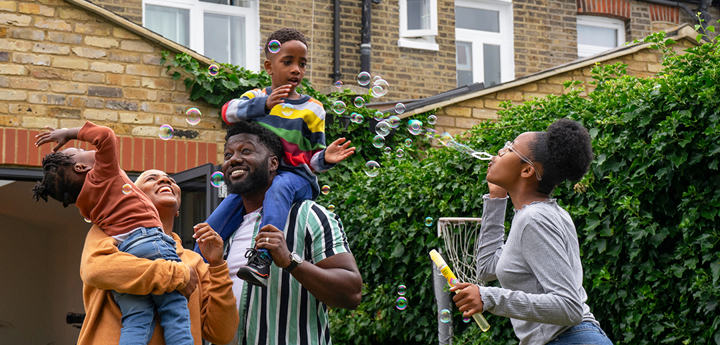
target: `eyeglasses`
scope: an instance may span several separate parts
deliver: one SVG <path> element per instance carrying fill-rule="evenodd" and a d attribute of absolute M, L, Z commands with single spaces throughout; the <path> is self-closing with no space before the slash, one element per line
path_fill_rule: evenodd
<path fill-rule="evenodd" d="M 511 141 L 508 141 L 503 148 L 498 151 L 498 156 L 500 157 L 504 156 L 507 152 L 513 152 L 524 162 L 529 164 L 534 168 L 538 181 L 541 181 L 541 177 L 539 172 L 530 159 L 529 159 L 515 148 L 514 147 Z"/>

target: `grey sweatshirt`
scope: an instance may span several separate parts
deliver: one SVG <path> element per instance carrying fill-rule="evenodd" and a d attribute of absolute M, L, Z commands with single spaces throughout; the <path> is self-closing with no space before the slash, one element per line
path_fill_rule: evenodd
<path fill-rule="evenodd" d="M 485 194 L 481 227 L 476 260 L 479 279 L 484 281 L 499 280 L 501 287 L 479 287 L 485 311 L 510 318 L 516 335 L 520 340 L 520 344 L 546 344 L 572 326 L 588 321 L 599 325 L 586 303 L 587 295 L 582 285 L 583 271 L 580 260 L 577 234 L 570 215 L 552 199 L 546 202 L 535 202 L 515 212 L 507 241 L 503 244 L 505 211 L 508 198 L 491 198 Z"/>

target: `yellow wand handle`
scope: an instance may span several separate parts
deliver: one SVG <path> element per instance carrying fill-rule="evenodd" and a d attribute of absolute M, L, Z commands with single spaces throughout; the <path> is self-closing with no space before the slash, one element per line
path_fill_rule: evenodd
<path fill-rule="evenodd" d="M 431 258 L 438 268 L 443 276 L 444 276 L 452 288 L 457 280 L 455 275 L 438 252 L 433 249 L 430 253 Z M 473 320 L 475 321 L 483 332 L 487 332 L 491 326 L 489 324 L 482 314 L 483 313 L 478 313 L 472 315 Z"/>

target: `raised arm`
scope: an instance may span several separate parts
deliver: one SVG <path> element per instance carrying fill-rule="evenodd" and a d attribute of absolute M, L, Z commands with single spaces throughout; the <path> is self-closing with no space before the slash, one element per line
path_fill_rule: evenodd
<path fill-rule="evenodd" d="M 491 193 L 483 196 L 483 210 L 481 228 L 480 234 L 477 243 L 476 258 L 476 264 L 478 277 L 484 281 L 489 281 L 496 280 L 496 266 L 502 252 L 503 240 L 505 234 L 504 221 L 507 202 L 507 193 L 501 188 L 498 190 L 494 184 L 491 188 Z"/>
<path fill-rule="evenodd" d="M 269 110 L 266 107 L 266 102 L 269 98 L 260 89 L 256 89 L 245 92 L 240 98 L 231 100 L 224 105 L 221 110 L 221 114 L 223 121 L 229 125 L 236 123 L 240 120 L 249 120 L 253 118 L 264 116 L 269 114 Z"/>

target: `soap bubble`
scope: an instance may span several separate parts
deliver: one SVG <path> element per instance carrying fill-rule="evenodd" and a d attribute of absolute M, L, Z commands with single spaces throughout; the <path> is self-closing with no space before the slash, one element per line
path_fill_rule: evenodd
<path fill-rule="evenodd" d="M 386 154 L 390 154 L 392 150 L 391 147 L 387 146 L 384 149 L 384 153 Z"/>
<path fill-rule="evenodd" d="M 357 114 L 355 118 L 355 123 L 360 124 L 363 122 L 364 118 L 361 114 Z"/>
<path fill-rule="evenodd" d="M 401 120 L 400 118 L 394 115 L 391 116 L 387 118 L 389 119 L 386 120 L 390 127 L 394 129 L 399 127 Z"/>
<path fill-rule="evenodd" d="M 214 172 L 211 176 L 211 184 L 212 186 L 217 188 L 221 187 L 224 183 L 224 176 L 222 172 L 218 171 Z"/>
<path fill-rule="evenodd" d="M 451 314 L 449 310 L 447 309 L 443 309 L 440 313 L 439 318 L 442 323 L 449 323 L 451 319 Z"/>
<path fill-rule="evenodd" d="M 374 85 L 371 90 L 372 94 L 373 97 L 377 98 L 386 95 L 389 89 L 389 83 L 383 79 L 380 79 L 374 83 Z"/>
<path fill-rule="evenodd" d="M 412 145 L 412 139 L 408 138 L 404 141 L 405 146 L 407 147 L 411 147 Z"/>
<path fill-rule="evenodd" d="M 380 148 L 384 146 L 385 142 L 385 141 L 384 137 L 380 135 L 376 135 L 373 139 L 372 142 L 373 146 L 377 148 Z"/>
<path fill-rule="evenodd" d="M 463 317 L 463 322 L 465 323 L 469 323 L 471 319 L 468 317 Z"/>
<path fill-rule="evenodd" d="M 404 104 L 402 103 L 397 103 L 395 106 L 395 111 L 397 115 L 404 113 L 406 108 Z"/>
<path fill-rule="evenodd" d="M 424 224 L 429 227 L 432 226 L 433 222 L 434 221 L 432 217 L 426 217 L 424 221 Z"/>
<path fill-rule="evenodd" d="M 357 79 L 359 85 L 364 86 L 368 85 L 370 82 L 370 75 L 368 72 L 362 71 L 364 72 L 359 73 Z"/>
<path fill-rule="evenodd" d="M 199 109 L 193 107 L 188 109 L 187 109 L 185 114 L 186 116 L 186 122 L 191 125 L 196 125 L 200 122 L 201 118 L 201 113 Z"/>
<path fill-rule="evenodd" d="M 219 65 L 213 64 L 208 67 L 208 73 L 212 76 L 214 76 L 218 74 L 220 69 Z"/>
<path fill-rule="evenodd" d="M 327 207 L 327 208 L 328 211 L 333 212 L 334 212 L 335 208 L 335 206 L 331 204 Z"/>
<path fill-rule="evenodd" d="M 398 158 L 402 158 L 404 155 L 404 150 L 402 148 L 398 148 L 396 151 L 396 155 Z"/>
<path fill-rule="evenodd" d="M 406 291 L 406 286 L 401 284 L 397 287 L 397 291 L 398 295 L 402 295 L 401 296 L 405 295 Z"/>
<path fill-rule="evenodd" d="M 321 189 L 322 194 L 324 195 L 328 195 L 330 191 L 330 187 L 328 185 L 324 185 Z"/>
<path fill-rule="evenodd" d="M 422 122 L 418 120 L 414 119 L 408 122 L 408 128 L 409 132 L 413 135 L 417 135 L 421 133 L 422 131 Z"/>
<path fill-rule="evenodd" d="M 281 43 L 277 40 L 273 40 L 268 43 L 268 50 L 272 53 L 277 53 L 280 51 L 281 47 Z"/>
<path fill-rule="evenodd" d="M 453 286 L 457 284 L 458 282 L 458 280 L 454 278 L 453 277 L 450 281 L 450 285 Z"/>
<path fill-rule="evenodd" d="M 84 217 L 84 221 L 87 223 L 92 223 L 90 219 Z"/>
<path fill-rule="evenodd" d="M 375 161 L 368 161 L 365 165 L 364 172 L 370 177 L 377 177 L 380 171 L 380 165 Z"/>
<path fill-rule="evenodd" d="M 373 113 L 373 118 L 374 116 L 375 120 L 379 121 L 383 119 L 384 115 L 381 111 L 378 110 Z"/>
<path fill-rule="evenodd" d="M 339 100 L 338 100 L 334 102 L 332 108 L 335 113 L 339 115 L 343 114 L 344 113 L 346 109 L 346 105 L 343 101 Z"/>
<path fill-rule="evenodd" d="M 338 89 L 342 89 L 343 84 L 341 80 L 340 82 L 339 80 L 335 82 L 334 81 L 334 86 Z"/>
<path fill-rule="evenodd" d="M 435 130 L 431 128 L 425 128 L 425 135 L 427 139 L 432 139 L 438 137 L 438 132 Z"/>
<path fill-rule="evenodd" d="M 396 305 L 397 309 L 401 310 L 405 310 L 407 308 L 408 304 L 408 302 L 406 298 L 404 297 L 398 297 L 396 301 Z"/>
<path fill-rule="evenodd" d="M 428 123 L 432 125 L 434 125 L 437 121 L 437 116 L 435 115 L 429 115 L 428 118 Z"/>
<path fill-rule="evenodd" d="M 376 75 L 375 77 L 374 75 L 372 82 L 373 80 L 373 83 L 377 82 L 377 81 L 382 79 L 382 77 L 378 75 Z"/>
<path fill-rule="evenodd" d="M 387 121 L 381 121 L 376 124 L 375 130 L 377 134 L 384 137 L 388 135 L 389 134 L 391 130 L 391 126 L 389 125 Z"/>
<path fill-rule="evenodd" d="M 170 125 L 164 124 L 159 129 L 158 133 L 160 138 L 164 140 L 168 140 L 172 138 L 174 130 L 173 129 Z"/>
<path fill-rule="evenodd" d="M 130 184 L 124 184 L 122 187 L 122 193 L 127 195 L 128 194 L 131 192 L 132 192 L 132 188 Z"/>
<path fill-rule="evenodd" d="M 437 138 L 442 144 L 446 146 L 450 146 L 454 139 L 451 134 L 448 133 L 448 132 L 444 132 L 437 137 Z"/>
<path fill-rule="evenodd" d="M 294 108 L 291 104 L 285 103 L 283 103 L 281 109 L 282 114 L 286 116 L 290 116 L 293 114 Z"/>
<path fill-rule="evenodd" d="M 360 108 L 361 108 L 364 106 L 365 102 L 363 97 L 362 96 L 358 96 L 354 99 L 354 103 L 355 107 Z"/>

